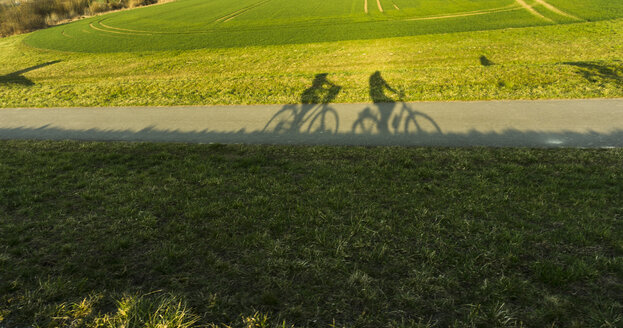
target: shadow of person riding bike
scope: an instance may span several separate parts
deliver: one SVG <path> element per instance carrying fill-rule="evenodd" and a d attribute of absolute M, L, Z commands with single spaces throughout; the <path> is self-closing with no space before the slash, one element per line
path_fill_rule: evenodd
<path fill-rule="evenodd" d="M 369 77 L 369 93 L 374 105 L 365 109 L 359 113 L 357 120 L 353 123 L 352 130 L 354 134 L 402 135 L 424 133 L 442 133 L 441 129 L 431 117 L 421 112 L 416 111 L 412 109 L 403 101 L 404 95 L 403 90 L 396 90 L 381 76 L 381 72 L 377 71 Z M 391 97 L 396 97 L 399 104 Z M 391 96 L 387 95 L 386 92 L 390 92 Z"/>
<path fill-rule="evenodd" d="M 316 75 L 310 87 L 302 92 L 300 105 L 287 105 L 274 115 L 264 128 L 262 132 L 281 133 L 329 133 L 333 134 L 337 133 L 339 126 L 339 118 L 335 109 L 331 108 L 329 104 L 337 97 L 342 88 L 327 79 L 328 73 L 322 73 Z"/>

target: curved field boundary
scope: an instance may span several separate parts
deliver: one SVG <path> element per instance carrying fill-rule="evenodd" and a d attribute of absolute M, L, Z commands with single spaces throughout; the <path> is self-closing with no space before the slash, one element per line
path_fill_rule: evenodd
<path fill-rule="evenodd" d="M 442 19 L 459 17 L 463 17 L 480 15 L 497 13 L 504 12 L 514 11 L 524 9 L 515 5 L 508 6 L 490 9 L 486 10 L 482 10 L 466 12 L 460 12 L 458 13 L 439 16 L 431 16 L 419 17 L 404 19 L 408 21 L 431 20 Z"/>
<path fill-rule="evenodd" d="M 536 11 L 533 7 L 529 5 L 523 0 L 516 0 L 516 2 L 533 15 L 537 17 L 546 21 L 554 23 L 555 22 L 551 19 L 546 17 L 540 13 Z"/>
<path fill-rule="evenodd" d="M 546 8 L 555 13 L 575 20 L 583 21 L 585 20 L 578 17 L 565 12 L 542 0 L 534 0 L 538 3 L 542 5 Z"/>
<path fill-rule="evenodd" d="M 272 0 L 265 0 L 248 6 L 229 14 L 219 18 L 214 22 L 227 22 L 249 11 L 267 3 L 271 1 Z"/>

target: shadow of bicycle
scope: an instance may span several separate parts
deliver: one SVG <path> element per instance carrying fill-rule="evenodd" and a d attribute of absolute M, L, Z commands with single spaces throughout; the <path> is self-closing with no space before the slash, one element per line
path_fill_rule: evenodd
<path fill-rule="evenodd" d="M 336 110 L 331 107 L 327 104 L 309 105 L 286 105 L 274 115 L 264 128 L 262 132 L 269 132 L 279 134 L 305 133 L 310 134 L 322 133 L 325 134 L 337 134 L 339 127 L 339 118 Z"/>
<path fill-rule="evenodd" d="M 286 105 L 274 115 L 266 125 L 262 132 L 267 132 L 279 134 L 305 133 L 310 134 L 322 133 L 323 134 L 336 134 L 339 129 L 339 117 L 336 110 L 329 105 L 339 93 L 342 88 L 327 79 L 327 73 L 316 74 L 311 86 L 301 93 L 301 105 Z"/>
<path fill-rule="evenodd" d="M 442 131 L 438 124 L 429 115 L 412 109 L 404 102 L 398 103 L 383 103 L 368 107 L 359 113 L 357 120 L 352 125 L 352 134 L 377 135 L 411 135 L 424 134 L 428 135 L 435 134 L 442 134 Z"/>
<path fill-rule="evenodd" d="M 360 113 L 352 126 L 352 134 L 377 135 L 375 134 L 385 135 L 434 134 L 442 134 L 441 129 L 431 117 L 421 112 L 414 110 L 401 100 L 404 98 L 404 92 L 393 87 L 382 77 L 380 71 L 377 71 L 369 77 L 369 93 L 374 105 L 366 108 Z M 398 101 L 393 99 L 398 97 Z"/>
<path fill-rule="evenodd" d="M 348 109 L 348 105 L 337 105 L 341 110 L 345 127 L 340 131 L 340 116 L 335 108 L 331 103 L 343 88 L 327 79 L 328 73 L 317 74 L 309 87 L 301 93 L 301 104 L 285 105 L 276 113 L 270 119 L 261 132 L 282 135 L 318 134 L 329 135 L 345 134 L 358 135 L 366 135 L 401 136 L 423 134 L 431 135 L 442 134 L 441 128 L 430 116 L 413 108 L 402 101 L 404 95 L 402 91 L 394 88 L 382 77 L 380 72 L 376 71 L 369 77 L 369 92 L 372 103 L 363 110 L 355 113 Z"/>

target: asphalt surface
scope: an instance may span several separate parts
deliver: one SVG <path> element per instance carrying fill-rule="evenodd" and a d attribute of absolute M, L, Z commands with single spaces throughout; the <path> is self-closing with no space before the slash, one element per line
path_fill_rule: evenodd
<path fill-rule="evenodd" d="M 0 109 L 0 139 L 32 139 L 167 142 L 280 144 L 373 145 L 430 146 L 464 147 L 469 146 L 515 147 L 571 147 L 596 148 L 623 147 L 623 99 L 597 99 L 589 100 L 438 102 L 363 104 L 269 105 L 245 106 L 116 107 L 112 108 L 12 108 Z"/>

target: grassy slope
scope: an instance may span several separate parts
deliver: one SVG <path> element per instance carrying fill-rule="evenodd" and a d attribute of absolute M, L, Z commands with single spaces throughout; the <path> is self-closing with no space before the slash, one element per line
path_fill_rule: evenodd
<path fill-rule="evenodd" d="M 328 79 L 342 87 L 342 92 L 336 97 L 335 102 L 369 102 L 368 77 L 378 69 L 393 87 L 404 90 L 408 101 L 427 100 L 521 99 L 613 97 L 623 97 L 623 41 L 623 20 L 615 20 L 566 25 L 422 36 L 364 41 L 354 41 L 231 49 L 103 54 L 83 54 L 33 49 L 22 44 L 23 35 L 0 40 L 0 107 L 29 106 L 87 106 L 297 103 L 302 92 L 309 87 L 316 73 L 329 73 Z M 56 60 L 60 62 L 21 74 L 10 74 L 17 71 Z M 494 66 L 481 66 L 480 56 L 485 56 Z"/>
<path fill-rule="evenodd" d="M 164 292 L 184 301 L 206 323 L 224 323 L 242 326 L 241 316 L 252 316 L 257 311 L 268 315 L 271 322 L 323 328 L 331 324 L 362 327 L 412 326 L 417 322 L 460 327 L 509 327 L 520 323 L 532 327 L 596 327 L 609 322 L 613 327 L 623 323 L 623 188 L 622 150 L 443 149 L 292 147 L 4 141 L 0 143 L 0 248 L 0 323 L 10 326 L 65 324 L 77 318 L 87 319 L 113 313 L 123 295 L 141 295 L 148 300 Z"/>

